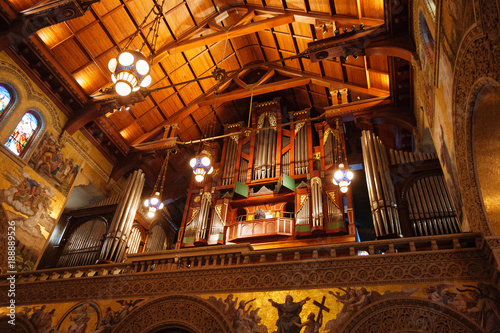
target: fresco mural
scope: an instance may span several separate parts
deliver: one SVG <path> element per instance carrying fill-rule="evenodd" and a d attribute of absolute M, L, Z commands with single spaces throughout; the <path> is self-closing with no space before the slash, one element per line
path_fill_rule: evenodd
<path fill-rule="evenodd" d="M 466 285 L 449 283 L 412 285 L 405 288 L 394 286 L 353 287 L 314 290 L 273 291 L 257 293 L 245 293 L 210 296 L 202 296 L 223 314 L 232 325 L 235 333 L 339 333 L 349 321 L 372 304 L 392 299 L 426 299 L 449 307 L 465 316 L 488 332 L 496 333 L 500 331 L 500 291 L 491 285 L 480 282 L 476 284 Z M 24 306 L 18 306 L 17 316 L 27 318 L 37 329 L 36 333 L 109 333 L 135 309 L 140 307 L 146 299 L 114 300 L 107 299 L 90 302 L 47 304 Z M 1 308 L 0 315 L 7 312 L 6 308 Z M 151 297 L 148 302 L 157 297 Z"/>
<path fill-rule="evenodd" d="M 16 214 L 8 219 L 16 221 L 16 226 L 22 229 L 32 237 L 43 238 L 41 227 L 51 230 L 55 221 L 50 215 L 52 208 L 51 202 L 54 198 L 55 194 L 53 189 L 41 182 L 35 180 L 26 172 L 23 169 L 19 168 L 16 173 L 7 172 L 3 173 L 3 177 L 11 183 L 10 187 L 6 189 L 0 190 L 0 200 L 14 208 Z"/>
<path fill-rule="evenodd" d="M 63 150 L 65 146 L 51 133 L 46 133 L 43 138 L 40 144 L 32 156 L 29 162 L 30 166 L 41 175 L 53 186 L 62 193 L 67 196 L 76 177 L 81 167 L 71 158 L 64 155 L 68 155 Z"/>
<path fill-rule="evenodd" d="M 62 195 L 46 183 L 42 178 L 35 174 L 30 174 L 31 169 L 14 168 L 12 164 L 6 163 L 0 164 L 0 209 L 2 212 L 3 219 L 10 222 L 13 221 L 16 234 L 16 264 L 18 271 L 29 270 L 33 269 L 41 255 L 47 240 L 56 223 L 56 219 L 60 212 L 65 201 Z"/>

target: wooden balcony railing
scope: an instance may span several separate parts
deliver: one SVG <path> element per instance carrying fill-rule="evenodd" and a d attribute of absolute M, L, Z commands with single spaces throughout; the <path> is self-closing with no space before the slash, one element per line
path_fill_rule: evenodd
<path fill-rule="evenodd" d="M 131 254 L 124 263 L 71 267 L 16 273 L 16 283 L 28 283 L 38 281 L 63 280 L 88 277 L 122 275 L 127 274 L 140 274 L 148 272 L 158 272 L 201 269 L 228 268 L 232 266 L 258 265 L 265 263 L 310 261 L 341 258 L 365 258 L 405 254 L 455 250 L 464 249 L 479 249 L 483 247 L 483 242 L 479 233 L 464 233 L 447 235 L 383 240 L 366 242 L 335 244 L 310 247 L 283 248 L 268 250 L 254 250 L 250 244 L 241 244 L 220 246 L 200 247 L 135 254 Z M 4 274 L 0 279 L 0 286 L 9 284 Z"/>

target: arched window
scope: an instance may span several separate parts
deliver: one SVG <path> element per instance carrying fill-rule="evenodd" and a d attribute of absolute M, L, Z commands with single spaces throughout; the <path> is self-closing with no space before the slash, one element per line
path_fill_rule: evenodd
<path fill-rule="evenodd" d="M 6 86 L 2 85 L 0 85 L 0 118 L 4 112 L 11 104 L 12 106 L 12 96 L 9 90 Z"/>
<path fill-rule="evenodd" d="M 32 112 L 25 113 L 13 132 L 8 139 L 5 145 L 8 149 L 18 156 L 21 156 L 24 151 L 27 147 L 30 142 L 30 140 L 34 135 L 39 127 L 39 118 Z"/>

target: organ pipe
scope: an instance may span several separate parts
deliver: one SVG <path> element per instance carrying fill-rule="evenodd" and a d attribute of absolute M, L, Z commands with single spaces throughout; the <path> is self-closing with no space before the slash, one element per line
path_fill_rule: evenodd
<path fill-rule="evenodd" d="M 405 186 L 406 190 L 404 194 L 404 204 L 407 208 L 410 229 L 415 236 L 437 235 L 460 232 L 459 224 L 456 215 L 453 211 L 443 176 L 439 171 L 419 171 L 416 178 L 410 178 L 409 183 Z M 387 170 L 389 162 L 384 148 L 379 139 L 372 134 L 363 132 L 363 156 L 365 164 L 366 175 L 370 199 L 375 209 L 371 209 L 375 221 L 376 231 L 384 235 L 385 229 L 383 208 L 376 205 L 381 203 L 385 204 L 386 213 L 391 211 L 386 204 L 388 198 L 391 203 L 395 197 L 395 192 L 388 182 L 392 182 Z M 390 165 L 409 164 L 406 168 L 411 168 L 411 164 L 433 159 L 437 159 L 437 154 L 418 153 L 391 150 L 389 152 Z M 375 167 L 371 161 L 376 161 Z M 372 154 L 376 155 L 374 160 Z M 374 203 L 373 197 L 377 199 Z"/>
<path fill-rule="evenodd" d="M 198 220 L 195 240 L 205 240 L 207 235 L 207 231 L 209 212 L 210 212 L 212 196 L 209 192 L 204 192 L 202 196 L 201 203 L 200 211 L 198 215 Z"/>
<path fill-rule="evenodd" d="M 300 127 L 297 131 L 296 129 L 295 142 L 295 174 L 304 174 L 308 172 L 307 151 L 308 151 L 307 146 L 307 133 L 306 129 L 305 122 L 297 124 L 297 126 Z"/>
<path fill-rule="evenodd" d="M 126 252 L 129 254 L 137 253 L 142 239 L 140 230 L 136 227 L 134 228 L 133 228 L 130 234 L 128 243 L 128 247 Z"/>
<path fill-rule="evenodd" d="M 363 131 L 362 136 L 362 142 L 363 158 L 366 172 L 367 184 L 371 206 L 372 214 L 374 218 L 375 230 L 378 237 L 393 235 L 400 235 L 401 232 L 394 191 L 394 187 L 391 180 L 389 172 L 389 166 L 385 149 L 380 140 L 373 134 L 367 131 Z"/>
<path fill-rule="evenodd" d="M 106 224 L 101 219 L 93 219 L 82 224 L 71 234 L 60 258 L 57 264 L 57 267 L 64 267 L 94 264 L 98 257 L 102 237 L 106 232 Z"/>
<path fill-rule="evenodd" d="M 229 139 L 228 144 L 228 148 L 227 148 L 225 164 L 223 176 L 222 185 L 229 185 L 233 183 L 235 169 L 237 150 L 237 146 L 236 142 L 232 139 Z"/>
<path fill-rule="evenodd" d="M 124 253 L 127 240 L 139 203 L 145 180 L 144 174 L 141 170 L 137 170 L 128 178 L 126 189 L 115 214 L 112 221 L 101 252 L 100 259 L 102 261 L 118 261 Z"/>
<path fill-rule="evenodd" d="M 313 226 L 315 227 L 319 226 L 323 226 L 323 217 L 322 190 L 322 183 L 320 177 L 315 177 L 311 179 L 311 191 L 313 207 L 312 215 L 313 219 Z"/>
<path fill-rule="evenodd" d="M 145 252 L 152 252 L 164 250 L 165 248 L 166 235 L 163 229 L 160 225 L 156 225 L 151 229 L 150 234 L 150 236 L 146 245 Z"/>

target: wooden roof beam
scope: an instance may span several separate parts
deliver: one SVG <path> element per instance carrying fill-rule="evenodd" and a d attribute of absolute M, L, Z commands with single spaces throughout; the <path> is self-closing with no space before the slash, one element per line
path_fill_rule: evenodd
<path fill-rule="evenodd" d="M 237 8 L 242 8 L 255 11 L 256 15 L 268 14 L 273 15 L 293 15 L 296 22 L 315 25 L 315 26 L 334 21 L 341 26 L 345 26 L 358 25 L 362 23 L 367 27 L 377 26 L 385 23 L 385 20 L 365 17 L 359 19 L 357 16 L 339 15 L 332 15 L 324 13 L 305 13 L 300 10 L 286 9 L 270 8 L 268 7 L 264 8 L 254 5 L 238 6 Z"/>
<path fill-rule="evenodd" d="M 312 81 L 308 78 L 295 77 L 285 80 L 268 84 L 263 84 L 258 86 L 254 86 L 253 90 L 243 88 L 224 94 L 220 94 L 217 98 L 217 103 L 222 103 L 238 99 L 249 97 L 252 95 L 260 95 L 276 91 L 288 89 L 309 84 Z M 163 129 L 164 126 L 173 123 L 177 123 L 181 118 L 185 117 L 198 108 L 206 106 L 210 106 L 213 102 L 211 95 L 213 91 L 204 95 L 202 95 L 185 107 L 176 112 L 168 119 L 160 124 L 150 131 L 144 134 L 134 141 L 131 145 L 135 146 L 145 141 Z M 238 72 L 232 75 L 240 74 Z M 231 81 L 229 79 L 226 84 Z"/>
<path fill-rule="evenodd" d="M 294 15 L 279 15 L 273 18 L 248 24 L 243 26 L 232 26 L 233 28 L 211 34 L 206 36 L 170 43 L 160 48 L 154 58 L 155 63 L 173 51 L 178 52 L 182 52 L 188 50 L 213 44 L 225 40 L 226 38 L 230 39 L 258 32 L 259 31 L 294 22 Z"/>
<path fill-rule="evenodd" d="M 351 90 L 370 95 L 378 97 L 386 97 L 390 96 L 390 92 L 374 88 L 366 88 L 358 86 L 353 84 L 341 82 L 336 80 L 324 77 L 310 73 L 303 72 L 296 70 L 284 67 L 275 66 L 274 69 L 283 75 L 288 76 L 295 76 L 310 79 L 312 83 L 318 85 L 326 87 L 333 90 L 347 88 Z"/>

